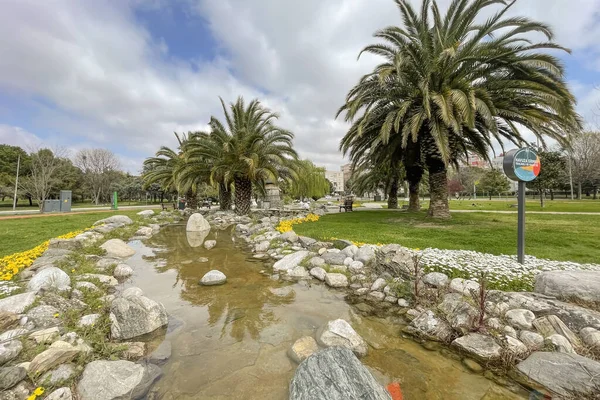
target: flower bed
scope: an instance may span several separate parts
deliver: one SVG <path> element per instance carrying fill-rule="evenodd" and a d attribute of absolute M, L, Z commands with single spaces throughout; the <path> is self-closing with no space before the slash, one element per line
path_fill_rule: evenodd
<path fill-rule="evenodd" d="M 280 222 L 276 229 L 281 233 L 287 232 L 292 230 L 294 225 L 301 224 L 307 222 L 315 222 L 319 220 L 320 216 L 312 213 L 303 218 L 297 218 L 286 220 Z"/>

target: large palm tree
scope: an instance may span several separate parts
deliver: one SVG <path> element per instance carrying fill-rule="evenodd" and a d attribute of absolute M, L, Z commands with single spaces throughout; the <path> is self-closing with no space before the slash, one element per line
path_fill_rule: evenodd
<path fill-rule="evenodd" d="M 346 104 L 339 112 L 345 112 L 347 121 L 360 116 L 354 134 L 361 135 L 365 129 L 379 127 L 378 139 L 385 143 L 391 143 L 393 137 L 399 137 L 402 149 L 409 152 L 414 160 L 423 159 L 429 175 L 431 201 L 428 215 L 443 218 L 449 217 L 447 186 L 448 165 L 473 151 L 485 157 L 495 141 L 502 147 L 504 141 L 523 144 L 522 128 L 526 128 L 543 142 L 547 136 L 563 144 L 569 140 L 567 134 L 580 129 L 582 123 L 574 110 L 575 99 L 565 84 L 563 67 L 558 59 L 542 50 L 567 50 L 552 41 L 553 33 L 547 25 L 522 17 L 506 17 L 507 12 L 517 0 L 453 0 L 445 14 L 441 13 L 435 0 L 423 0 L 419 13 L 406 0 L 395 0 L 403 21 L 403 27 L 389 26 L 374 35 L 385 42 L 368 46 L 361 51 L 385 57 L 385 61 L 364 77 L 348 94 Z M 545 35 L 547 41 L 533 42 L 530 38 L 532 32 Z M 486 20 L 481 17 L 489 8 L 500 5 L 499 9 Z M 409 175 L 410 160 L 406 160 Z"/>
<path fill-rule="evenodd" d="M 194 154 L 204 157 L 212 161 L 211 174 L 226 184 L 234 183 L 234 200 L 236 214 L 245 215 L 250 211 L 253 184 L 261 187 L 267 180 L 288 179 L 294 176 L 293 162 L 297 159 L 297 155 L 292 146 L 293 133 L 274 125 L 278 115 L 261 105 L 258 100 L 253 100 L 247 106 L 241 96 L 236 102 L 230 104 L 229 111 L 221 98 L 225 120 L 225 124 L 213 117 L 209 123 L 211 130 L 208 140 L 201 140 L 195 147 Z"/>

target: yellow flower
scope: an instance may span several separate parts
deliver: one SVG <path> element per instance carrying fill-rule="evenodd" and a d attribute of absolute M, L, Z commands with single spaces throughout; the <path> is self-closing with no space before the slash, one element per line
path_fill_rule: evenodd
<path fill-rule="evenodd" d="M 41 396 L 45 391 L 46 390 L 42 387 L 38 387 L 33 391 L 33 395 L 34 394 L 38 396 Z"/>
<path fill-rule="evenodd" d="M 58 318 L 60 314 L 58 313 L 56 313 L 52 316 L 54 316 L 54 318 Z"/>
<path fill-rule="evenodd" d="M 26 400 L 36 400 L 37 396 L 35 394 L 31 394 L 33 395 L 28 396 Z"/>
<path fill-rule="evenodd" d="M 71 272 L 74 273 L 75 271 L 75 269 L 72 269 Z"/>

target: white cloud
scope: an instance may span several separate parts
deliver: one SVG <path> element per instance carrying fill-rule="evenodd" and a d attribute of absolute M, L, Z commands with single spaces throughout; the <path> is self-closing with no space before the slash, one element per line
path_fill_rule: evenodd
<path fill-rule="evenodd" d="M 248 98 L 257 97 L 282 116 L 279 123 L 295 132 L 297 147 L 301 155 L 329 168 L 337 168 L 343 161 L 337 147 L 347 125 L 333 117 L 350 87 L 378 61 L 370 55 L 356 61 L 359 50 L 373 41 L 372 32 L 388 25 L 401 23 L 393 0 L 317 0 L 295 1 L 265 0 L 188 0 L 192 16 L 206 19 L 219 46 L 218 56 L 210 62 L 186 62 L 168 57 L 168 44 L 161 39 L 156 41 L 135 19 L 132 7 L 155 9 L 173 7 L 165 0 L 119 2 L 4 0 L 0 19 L 0 89 L 26 97 L 43 100 L 32 117 L 35 126 L 68 146 L 107 147 L 120 154 L 124 165 L 130 172 L 138 172 L 142 158 L 150 155 L 161 145 L 175 145 L 172 132 L 203 128 L 211 115 L 222 116 L 218 96 L 232 102 L 239 94 Z M 600 54 L 598 15 L 600 11 L 600 0 L 519 0 L 511 12 L 542 20 L 554 26 L 558 41 L 577 50 L 589 50 L 589 54 Z M 580 110 L 593 103 L 592 85 L 585 82 L 577 93 L 581 93 Z"/>
<path fill-rule="evenodd" d="M 0 124 L 0 143 L 5 144 L 16 146 L 19 146 L 25 149 L 34 149 L 40 146 L 43 142 L 43 140 L 37 136 L 19 127 Z"/>

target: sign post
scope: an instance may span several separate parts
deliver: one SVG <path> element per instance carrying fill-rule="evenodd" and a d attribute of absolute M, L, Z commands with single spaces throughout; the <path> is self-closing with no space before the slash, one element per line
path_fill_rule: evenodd
<path fill-rule="evenodd" d="M 118 210 L 118 196 L 116 190 L 113 194 L 112 199 L 112 205 L 111 209 L 114 210 Z"/>
<path fill-rule="evenodd" d="M 540 173 L 541 165 L 540 160 L 536 152 L 530 148 L 522 148 L 509 151 L 505 156 L 503 162 L 503 168 L 506 175 L 513 181 L 518 181 L 518 224 L 517 247 L 517 257 L 520 264 L 524 263 L 525 247 L 525 231 L 526 183 L 535 180 Z"/>

